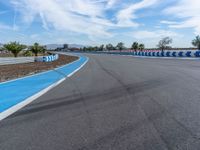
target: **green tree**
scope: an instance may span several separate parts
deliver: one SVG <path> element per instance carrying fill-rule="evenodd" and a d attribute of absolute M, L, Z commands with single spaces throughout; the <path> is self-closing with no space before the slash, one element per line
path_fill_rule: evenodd
<path fill-rule="evenodd" d="M 97 50 L 95 49 L 99 47 L 94 47 L 90 46 L 88 47 L 86 47 L 86 51 L 94 51 Z"/>
<path fill-rule="evenodd" d="M 138 47 L 139 50 L 141 51 L 145 49 L 145 45 L 143 44 L 139 44 Z"/>
<path fill-rule="evenodd" d="M 198 48 L 199 51 L 200 49 L 200 36 L 199 35 L 197 36 L 196 37 L 192 42 L 192 44 Z"/>
<path fill-rule="evenodd" d="M 17 57 L 20 52 L 21 51 L 26 48 L 26 46 L 21 44 L 20 43 L 15 41 L 16 42 L 11 42 L 7 44 L 3 45 L 5 46 L 3 47 L 9 51 L 11 51 L 15 58 L 16 57 Z"/>
<path fill-rule="evenodd" d="M 156 46 L 162 50 L 162 53 L 165 49 L 170 48 L 172 48 L 168 45 L 171 44 L 173 40 L 169 37 L 164 37 L 166 38 L 161 39 L 158 44 L 158 45 Z"/>
<path fill-rule="evenodd" d="M 116 47 L 117 49 L 121 51 L 121 50 L 125 49 L 124 43 L 123 42 L 119 42 Z"/>
<path fill-rule="evenodd" d="M 3 51 L 5 48 L 4 47 L 0 47 L 0 51 Z"/>
<path fill-rule="evenodd" d="M 44 50 L 42 46 L 39 45 L 39 43 L 34 43 L 34 45 L 30 47 L 30 50 L 36 55 L 34 56 L 38 56 L 38 53 L 43 52 L 43 50 Z"/>
<path fill-rule="evenodd" d="M 87 51 L 87 48 L 85 47 L 84 46 L 82 50 L 84 51 Z"/>
<path fill-rule="evenodd" d="M 134 42 L 132 45 L 131 49 L 134 49 L 132 50 L 137 51 L 139 47 L 139 46 L 138 42 Z"/>
<path fill-rule="evenodd" d="M 113 45 L 111 44 L 107 44 L 106 47 L 107 50 L 114 50 L 115 49 Z"/>
<path fill-rule="evenodd" d="M 100 47 L 96 46 L 92 48 L 95 50 L 93 51 L 97 51 L 100 50 Z"/>
<path fill-rule="evenodd" d="M 41 51 L 44 55 L 47 50 L 47 46 L 43 46 L 41 47 Z"/>
<path fill-rule="evenodd" d="M 33 55 L 31 51 L 30 50 L 26 50 L 23 54 L 24 56 L 29 57 Z"/>
<path fill-rule="evenodd" d="M 102 45 L 104 44 L 100 45 L 99 49 L 97 50 L 102 51 L 104 50 L 104 45 Z"/>

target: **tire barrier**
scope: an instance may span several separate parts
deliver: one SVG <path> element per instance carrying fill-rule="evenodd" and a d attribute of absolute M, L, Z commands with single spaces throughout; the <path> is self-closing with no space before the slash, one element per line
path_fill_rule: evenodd
<path fill-rule="evenodd" d="M 170 50 L 162 52 L 160 51 L 153 51 L 149 52 L 145 51 L 141 52 L 142 51 L 138 52 L 113 52 L 115 51 L 109 52 L 93 52 L 91 53 L 107 54 L 123 55 L 141 56 L 152 57 L 192 57 L 190 58 L 195 57 L 200 57 L 200 50 L 184 51 L 175 51 L 171 50 L 169 51 Z"/>
<path fill-rule="evenodd" d="M 79 51 L 78 53 L 83 53 L 100 54 L 104 54 L 121 55 L 129 55 L 133 56 L 150 57 L 179 57 L 196 58 L 200 58 L 200 50 L 180 50 L 182 51 L 178 50 L 165 50 L 164 52 L 155 50 L 149 51 L 137 51 L 139 52 L 131 51 L 118 51 L 114 50 L 116 51 L 103 51 L 87 52 L 83 52 Z M 75 51 L 74 53 L 76 53 Z"/>
<path fill-rule="evenodd" d="M 146 53 L 145 51 L 145 56 L 154 57 L 200 57 L 200 50 L 198 51 L 173 51 L 157 52 L 148 52 L 148 55 L 147 53 L 146 55 L 147 51 Z M 137 53 L 136 53 L 132 55 L 139 56 L 141 55 Z"/>
<path fill-rule="evenodd" d="M 36 57 L 35 60 L 37 62 L 51 62 L 56 60 L 60 57 L 59 56 L 58 54 L 52 54 L 54 55 L 46 56 Z"/>

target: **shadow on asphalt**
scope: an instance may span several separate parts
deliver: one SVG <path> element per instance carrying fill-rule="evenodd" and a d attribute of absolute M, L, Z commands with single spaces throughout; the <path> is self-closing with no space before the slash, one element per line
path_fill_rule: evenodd
<path fill-rule="evenodd" d="M 9 117 L 8 119 L 11 119 L 19 116 L 33 114 L 31 113 L 35 113 L 52 109 L 55 109 L 59 107 L 66 107 L 75 104 L 81 103 L 84 102 L 82 101 L 87 102 L 88 106 L 95 105 L 113 100 L 117 100 L 117 98 L 124 97 L 128 94 L 132 96 L 136 96 L 143 92 L 144 91 L 146 91 L 150 89 L 157 88 L 162 85 L 163 85 L 164 80 L 151 80 L 149 81 L 141 82 L 118 87 L 117 88 L 113 88 L 104 92 L 100 93 L 91 94 L 91 93 L 84 94 L 83 96 L 79 94 L 73 95 L 72 95 L 65 97 L 55 98 L 40 102 L 36 103 L 34 103 L 28 106 L 14 114 Z"/>

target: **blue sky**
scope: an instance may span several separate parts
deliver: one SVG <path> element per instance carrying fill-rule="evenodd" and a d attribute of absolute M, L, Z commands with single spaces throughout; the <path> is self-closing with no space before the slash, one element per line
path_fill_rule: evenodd
<path fill-rule="evenodd" d="M 135 41 L 143 43 L 148 47 L 155 47 L 160 39 L 166 36 L 173 38 L 173 42 L 172 46 L 177 47 L 191 47 L 191 41 L 195 36 L 200 34 L 200 0 L 127 0 L 0 0 L 0 43 L 5 43 L 11 41 L 18 41 L 27 44 L 38 42 L 42 44 L 49 44 L 56 43 L 60 44 L 65 43 L 74 43 L 88 45 L 96 45 L 112 43 L 114 45 L 121 41 L 128 47 Z"/>

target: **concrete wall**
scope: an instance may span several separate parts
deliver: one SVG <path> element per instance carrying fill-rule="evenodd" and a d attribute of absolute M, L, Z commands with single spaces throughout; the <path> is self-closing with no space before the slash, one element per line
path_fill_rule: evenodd
<path fill-rule="evenodd" d="M 11 57 L 8 57 L 4 58 L 0 58 L 0 65 L 4 65 L 13 64 L 25 63 L 34 62 L 35 61 L 35 57 L 16 57 L 18 58 Z"/>

